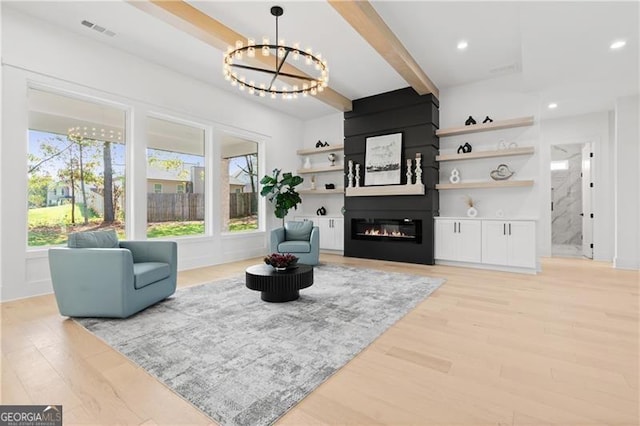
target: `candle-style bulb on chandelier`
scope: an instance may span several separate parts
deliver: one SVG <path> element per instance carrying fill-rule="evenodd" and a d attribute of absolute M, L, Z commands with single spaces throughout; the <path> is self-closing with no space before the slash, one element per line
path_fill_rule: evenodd
<path fill-rule="evenodd" d="M 236 41 L 235 47 L 230 46 L 224 56 L 223 63 L 223 71 L 225 79 L 240 90 L 256 96 L 276 98 L 280 96 L 284 99 L 297 98 L 299 94 L 303 96 L 314 95 L 328 87 L 329 71 L 326 62 L 319 53 L 313 54 L 311 47 L 302 51 L 298 42 L 289 47 L 279 37 L 278 18 L 283 15 L 283 8 L 279 6 L 273 6 L 270 13 L 276 18 L 275 33 L 275 44 L 271 44 L 268 37 L 262 37 L 262 44 L 256 44 L 254 39 L 250 38 L 246 40 L 246 46 L 242 40 Z"/>

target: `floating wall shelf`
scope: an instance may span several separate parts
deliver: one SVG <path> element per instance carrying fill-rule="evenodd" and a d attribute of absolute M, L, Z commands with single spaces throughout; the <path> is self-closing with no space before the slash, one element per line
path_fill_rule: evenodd
<path fill-rule="evenodd" d="M 326 172 L 332 172 L 336 171 L 343 172 L 343 167 L 341 164 L 337 164 L 334 166 L 330 166 L 316 167 L 305 169 L 305 168 L 296 170 L 298 174 L 301 174 L 319 173 Z"/>
<path fill-rule="evenodd" d="M 328 152 L 342 151 L 344 149 L 344 145 L 333 145 L 335 146 L 330 146 L 318 148 L 306 149 L 301 149 L 296 151 L 297 156 L 298 155 L 309 155 Z"/>
<path fill-rule="evenodd" d="M 448 161 L 467 160 L 474 159 L 495 157 L 512 156 L 534 154 L 534 147 L 522 147 L 520 148 L 515 148 L 491 151 L 484 151 L 459 154 L 445 154 L 436 156 L 436 161 Z"/>
<path fill-rule="evenodd" d="M 337 188 L 335 189 L 303 189 L 296 191 L 301 194 L 312 195 L 334 194 L 343 194 L 345 189 L 341 188 Z"/>
<path fill-rule="evenodd" d="M 532 186 L 535 182 L 532 180 L 510 180 L 506 181 L 495 181 L 477 182 L 473 182 L 453 184 L 449 183 L 443 184 L 436 184 L 436 189 L 440 190 L 463 189 L 469 189 L 494 188 L 517 187 L 523 187 Z"/>
<path fill-rule="evenodd" d="M 365 196 L 384 196 L 407 195 L 424 195 L 425 191 L 425 188 L 423 184 L 414 184 L 410 185 L 399 185 L 377 186 L 360 187 L 346 188 L 346 197 Z"/>
<path fill-rule="evenodd" d="M 440 129 L 436 131 L 436 136 L 440 137 L 451 136 L 473 133 L 487 131 L 512 128 L 519 127 L 530 126 L 534 124 L 534 117 L 532 116 L 518 118 L 498 121 L 491 122 L 491 123 L 471 125 L 452 128 Z"/>

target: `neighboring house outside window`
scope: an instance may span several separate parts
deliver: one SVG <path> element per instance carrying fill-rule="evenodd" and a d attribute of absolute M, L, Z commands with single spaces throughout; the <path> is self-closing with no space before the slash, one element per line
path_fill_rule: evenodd
<path fill-rule="evenodd" d="M 179 183 L 181 184 L 177 184 L 176 189 L 176 193 L 180 193 L 181 194 L 185 193 L 185 184 L 183 183 Z"/>
<path fill-rule="evenodd" d="M 155 183 L 154 186 L 154 193 L 158 194 L 162 193 L 162 184 L 158 183 Z"/>

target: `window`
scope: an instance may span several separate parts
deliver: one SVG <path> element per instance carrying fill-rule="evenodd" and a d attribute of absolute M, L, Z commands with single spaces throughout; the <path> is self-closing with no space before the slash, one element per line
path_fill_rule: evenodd
<path fill-rule="evenodd" d="M 56 245 L 66 243 L 68 232 L 110 228 L 116 229 L 120 237 L 124 239 L 125 213 L 124 209 L 125 185 L 125 112 L 114 107 L 35 89 L 29 89 L 28 169 L 28 247 Z"/>
<path fill-rule="evenodd" d="M 205 234 L 205 201 L 206 197 L 205 186 L 205 158 L 204 154 L 205 136 L 203 129 L 163 119 L 150 117 L 148 129 L 147 164 L 147 238 L 170 237 Z"/>
<path fill-rule="evenodd" d="M 228 135 L 224 135 L 222 142 L 222 149 L 221 186 L 223 203 L 222 208 L 222 232 L 250 231 L 259 229 L 258 212 L 258 178 L 259 174 L 258 165 L 258 146 L 256 142 L 251 141 Z"/>

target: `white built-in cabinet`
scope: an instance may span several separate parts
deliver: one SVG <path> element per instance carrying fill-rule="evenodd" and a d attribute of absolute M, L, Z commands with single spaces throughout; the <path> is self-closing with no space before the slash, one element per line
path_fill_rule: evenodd
<path fill-rule="evenodd" d="M 534 272 L 536 267 L 536 236 L 535 221 L 531 220 L 501 219 L 484 219 L 446 218 L 440 217 L 435 219 L 435 255 L 436 263 L 454 263 L 463 266 L 471 266 Z"/>
<path fill-rule="evenodd" d="M 472 220 L 448 219 L 436 220 L 435 238 L 436 242 L 435 251 L 435 255 L 437 259 L 469 262 L 473 262 L 477 263 L 481 262 L 481 222 Z"/>
<path fill-rule="evenodd" d="M 487 221 L 482 221 L 482 263 L 489 264 L 528 268 L 535 268 L 535 256 L 536 252 L 535 235 L 535 223 L 531 221 L 498 221 L 491 220 Z"/>
<path fill-rule="evenodd" d="M 344 248 L 344 217 L 308 216 L 299 216 L 294 219 L 300 221 L 309 220 L 313 221 L 314 226 L 318 226 L 320 235 L 320 249 L 329 250 L 335 250 L 342 251 Z"/>

